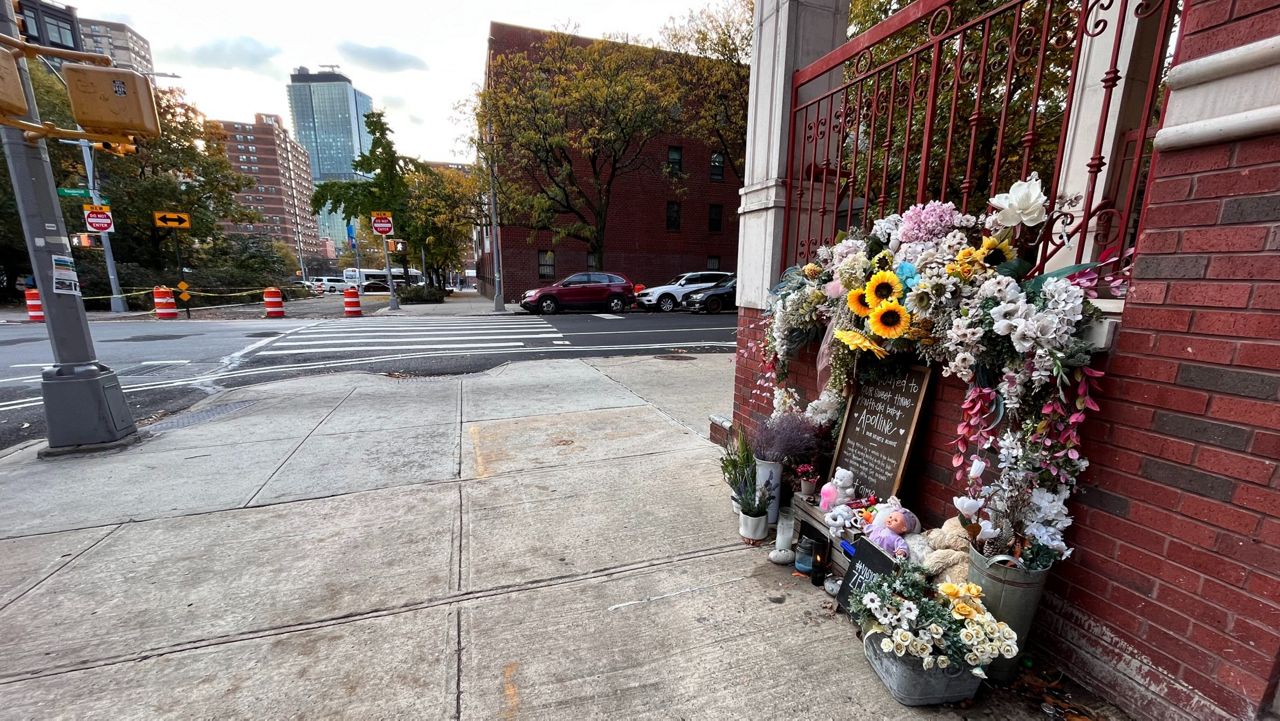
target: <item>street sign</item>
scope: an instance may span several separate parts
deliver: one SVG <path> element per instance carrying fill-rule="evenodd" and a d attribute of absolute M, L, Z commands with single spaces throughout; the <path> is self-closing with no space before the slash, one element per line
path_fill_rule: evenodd
<path fill-rule="evenodd" d="M 186 213 L 163 211 L 154 211 L 153 216 L 155 227 L 160 228 L 191 229 L 191 224 L 190 215 Z"/>
<path fill-rule="evenodd" d="M 86 226 L 89 231 L 96 232 L 110 232 L 114 229 L 112 217 L 109 206 L 103 206 L 88 204 L 82 206 Z"/>
<path fill-rule="evenodd" d="M 185 291 L 191 286 L 184 280 L 182 280 L 176 285 L 179 290 Z"/>
<path fill-rule="evenodd" d="M 188 292 L 184 292 L 180 293 L 178 297 L 185 302 L 190 300 L 192 296 Z"/>
<path fill-rule="evenodd" d="M 406 241 L 395 239 L 386 239 L 388 253 L 404 254 L 407 249 Z"/>
<path fill-rule="evenodd" d="M 63 197 L 90 198 L 93 196 L 88 189 L 82 188 L 58 188 L 57 191 L 58 196 Z"/>
<path fill-rule="evenodd" d="M 385 236 L 393 234 L 394 230 L 392 216 L 390 212 L 382 211 L 373 211 L 371 214 L 371 226 L 374 233 Z"/>

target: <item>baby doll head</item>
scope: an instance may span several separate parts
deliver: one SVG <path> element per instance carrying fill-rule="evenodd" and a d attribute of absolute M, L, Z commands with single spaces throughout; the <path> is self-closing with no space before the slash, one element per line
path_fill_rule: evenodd
<path fill-rule="evenodd" d="M 885 527 L 900 536 L 917 531 L 919 527 L 918 519 L 909 511 L 901 507 L 890 512 L 886 517 L 884 521 Z"/>

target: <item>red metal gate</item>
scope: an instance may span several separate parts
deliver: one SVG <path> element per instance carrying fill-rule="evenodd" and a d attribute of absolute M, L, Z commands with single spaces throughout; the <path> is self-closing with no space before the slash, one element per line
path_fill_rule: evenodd
<path fill-rule="evenodd" d="M 1177 18 L 1177 0 L 1016 0 L 984 3 L 973 0 L 918 0 L 794 75 L 783 265 L 806 262 L 840 230 L 869 227 L 874 220 L 930 199 L 951 201 L 966 212 L 983 212 L 987 199 L 1033 171 L 1040 174 L 1048 197 L 1060 200 L 1036 255 L 1041 268 L 1065 247 L 1076 259 L 1113 259 L 1114 266 L 1127 265 L 1158 116 L 1170 34 Z"/>

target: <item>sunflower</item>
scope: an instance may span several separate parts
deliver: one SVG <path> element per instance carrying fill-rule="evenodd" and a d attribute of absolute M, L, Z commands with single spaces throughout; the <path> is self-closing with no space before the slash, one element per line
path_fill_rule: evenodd
<path fill-rule="evenodd" d="M 847 305 L 851 311 L 860 317 L 866 317 L 870 314 L 871 309 L 866 303 L 865 292 L 863 288 L 859 288 L 848 292 L 847 297 Z"/>
<path fill-rule="evenodd" d="M 1006 262 L 1014 259 L 1014 255 L 1011 245 L 1007 239 L 1002 241 L 992 237 L 984 237 L 979 251 L 984 253 L 983 262 L 990 266 L 998 266 Z"/>
<path fill-rule="evenodd" d="M 835 338 L 843 343 L 852 350 L 857 351 L 864 351 L 873 353 L 878 359 L 882 359 L 888 355 L 888 352 L 865 335 L 857 330 L 837 330 L 834 334 Z"/>
<path fill-rule="evenodd" d="M 891 271 L 886 270 L 875 273 L 868 282 L 865 288 L 865 300 L 867 305 L 873 309 L 882 303 L 892 299 L 896 300 L 903 293 L 904 287 L 898 276 Z"/>
<path fill-rule="evenodd" d="M 888 339 L 895 339 L 906 333 L 911 321 L 911 314 L 894 299 L 888 299 L 874 309 L 870 317 L 870 328 L 875 335 Z"/>
<path fill-rule="evenodd" d="M 872 258 L 870 265 L 872 270 L 877 272 L 891 270 L 895 267 L 895 258 L 893 252 L 886 249 L 881 252 Z"/>
<path fill-rule="evenodd" d="M 985 263 L 986 251 L 982 249 L 977 249 L 970 247 L 965 247 L 956 255 L 956 262 L 962 264 L 973 265 Z"/>

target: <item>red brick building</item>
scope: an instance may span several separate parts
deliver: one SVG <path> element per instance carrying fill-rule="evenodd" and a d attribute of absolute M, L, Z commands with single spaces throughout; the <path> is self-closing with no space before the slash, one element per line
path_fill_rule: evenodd
<path fill-rule="evenodd" d="M 1280 33 L 1278 0 L 1191 0 L 1184 4 L 1168 77 L 1115 98 L 1162 110 L 1150 170 L 1140 167 L 1132 187 L 1147 189 L 1132 204 L 1135 250 L 1129 294 L 1107 306 L 1117 330 L 1113 344 L 1094 363 L 1106 373 L 1101 408 L 1086 425 L 1087 489 L 1072 501 L 1071 560 L 1055 565 L 1029 641 L 1040 654 L 1135 717 L 1147 719 L 1252 719 L 1274 715 L 1280 671 Z M 772 280 L 810 241 L 776 227 L 778 217 L 743 213 L 743 247 L 754 259 L 740 269 L 740 316 L 733 427 L 751 432 L 773 411 L 769 396 L 759 393 L 765 295 Z M 773 48 L 774 67 L 753 69 L 753 74 L 817 78 L 818 60 L 838 46 L 852 58 L 921 18 L 932 18 L 926 44 L 938 42 L 972 18 L 928 14 L 945 3 L 922 0 L 847 44 L 828 30 L 848 9 L 839 2 L 817 3 L 801 12 L 784 13 L 785 0 L 757 3 L 757 37 L 800 38 L 798 47 Z M 950 500 L 960 492 L 950 456 L 965 386 L 936 374 L 903 484 L 904 499 L 931 527 L 956 514 Z M 774 192 L 786 199 L 792 222 L 805 211 L 788 197 L 787 142 L 791 99 L 778 92 L 772 103 L 753 101 L 752 124 L 776 134 L 766 153 L 749 151 L 744 208 L 769 208 L 752 194 Z M 1161 3 L 1120 3 L 1087 41 L 1101 64 L 1087 67 L 1080 103 L 1132 78 L 1131 70 L 1117 73 L 1107 37 L 1126 16 L 1130 33 L 1171 29 L 1172 10 Z M 791 362 L 788 383 L 808 401 L 817 396 L 816 343 Z M 1094 154 L 1094 137 L 1113 138 L 1127 129 L 1095 121 L 1070 132 Z M 1086 165 L 1093 174 L 1123 165 L 1105 152 Z M 974 126 L 992 121 L 975 111 Z"/>
<path fill-rule="evenodd" d="M 305 261 L 309 275 L 326 273 L 335 258 L 333 242 L 319 238 L 316 219 L 309 210 L 314 187 L 311 178 L 307 152 L 287 131 L 280 116 L 258 113 L 253 122 L 217 121 L 226 133 L 225 148 L 233 169 L 253 179 L 253 185 L 237 195 L 237 200 L 246 207 L 259 213 L 263 219 L 256 223 L 223 223 L 223 230 L 228 233 L 253 234 L 267 236 L 282 242 Z"/>
<path fill-rule="evenodd" d="M 620 178 L 614 186 L 606 233 L 604 270 L 624 275 L 635 282 L 654 286 L 681 272 L 705 270 L 736 271 L 738 232 L 737 210 L 741 185 L 723 157 L 702 142 L 691 137 L 671 136 L 658 138 L 646 148 L 653 169 L 676 163 L 684 176 L 679 190 L 658 173 L 636 172 Z M 500 229 L 503 289 L 506 301 L 515 303 L 526 290 L 550 284 L 576 272 L 590 269 L 586 243 L 570 239 L 552 244 L 550 234 L 503 223 Z M 548 32 L 494 22 L 490 27 L 490 52 L 494 55 L 524 52 L 541 44 Z M 493 256 L 491 242 L 486 232 L 479 243 L 480 255 L 476 263 L 478 288 L 487 297 L 493 297 Z"/>

